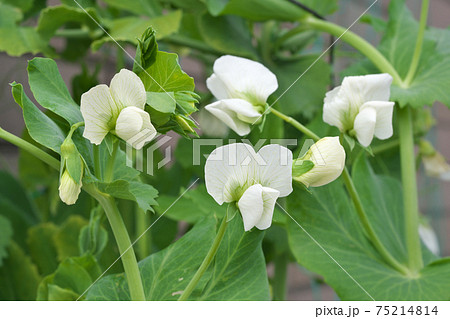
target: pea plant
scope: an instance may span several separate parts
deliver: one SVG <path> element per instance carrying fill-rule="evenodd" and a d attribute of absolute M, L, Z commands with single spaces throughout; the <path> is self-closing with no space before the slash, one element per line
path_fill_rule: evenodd
<path fill-rule="evenodd" d="M 19 148 L 18 175 L 0 171 L 0 300 L 286 300 L 288 264 L 296 263 L 310 271 L 312 278 L 325 281 L 342 300 L 450 300 L 450 258 L 441 256 L 433 231 L 419 209 L 417 171 L 422 163 L 428 175 L 446 181 L 450 180 L 450 165 L 425 137 L 435 123 L 430 110 L 436 101 L 450 106 L 450 30 L 426 26 L 430 0 L 422 0 L 420 18 L 414 17 L 404 0 L 390 1 L 388 21 L 370 15 L 369 9 L 359 18 L 382 37 L 376 47 L 346 27 L 338 25 L 324 18 L 339 9 L 336 1 L 232 0 L 104 1 L 104 5 L 92 0 L 64 0 L 60 5 L 47 7 L 42 1 L 5 1 L 0 1 L 0 49 L 10 55 L 39 54 L 28 61 L 28 86 L 10 80 L 12 96 L 22 111 L 25 130 L 20 137 L 0 128 L 0 138 Z M 70 61 L 82 69 L 69 84 L 64 82 L 55 59 Z M 354 48 L 352 63 L 339 71 L 335 63 L 346 51 L 335 44 L 344 42 Z M 112 60 L 117 73 L 106 83 L 99 82 L 99 71 L 107 68 Z M 197 65 L 196 81 L 182 69 L 178 56 Z M 86 62 L 93 51 L 97 57 L 96 66 Z M 56 46 L 54 39 L 63 39 L 63 46 Z"/>

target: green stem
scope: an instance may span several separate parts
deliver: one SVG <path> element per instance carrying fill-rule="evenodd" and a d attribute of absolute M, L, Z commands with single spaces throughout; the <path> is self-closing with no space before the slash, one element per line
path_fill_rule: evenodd
<path fill-rule="evenodd" d="M 272 108 L 270 108 L 270 112 L 296 128 L 301 132 L 313 139 L 315 141 L 317 141 L 321 138 L 313 132 L 297 121 L 293 118 L 284 114 L 279 111 Z"/>
<path fill-rule="evenodd" d="M 30 143 L 26 141 L 21 138 L 10 133 L 1 128 L 0 129 L 0 138 L 5 140 L 28 152 L 37 158 L 41 160 L 50 166 L 58 170 L 60 169 L 60 162 L 49 154 Z"/>
<path fill-rule="evenodd" d="M 371 241 L 378 251 L 387 262 L 393 267 L 399 271 L 404 274 L 408 274 L 409 272 L 407 268 L 401 264 L 394 258 L 392 256 L 384 246 L 376 234 L 372 226 L 364 209 L 358 193 L 354 185 L 347 168 L 344 168 L 342 175 L 343 179 L 350 196 L 351 197 L 358 215 L 363 226 L 367 234 Z"/>
<path fill-rule="evenodd" d="M 189 297 L 194 289 L 214 258 L 217 252 L 221 242 L 224 236 L 227 226 L 227 216 L 225 216 L 222 221 L 222 222 L 211 247 L 199 268 L 181 295 L 178 301 L 186 301 Z"/>
<path fill-rule="evenodd" d="M 132 301 L 145 301 L 145 295 L 138 265 L 131 241 L 121 215 L 116 205 L 114 198 L 107 194 L 102 193 L 89 184 L 85 189 L 93 196 L 94 196 L 103 208 L 109 221 L 118 246 L 125 272 Z"/>
<path fill-rule="evenodd" d="M 102 180 L 102 175 L 100 163 L 100 158 L 99 145 L 97 145 L 93 144 L 93 149 L 94 167 L 94 173 L 97 178 L 101 180 Z"/>
<path fill-rule="evenodd" d="M 409 70 L 405 79 L 404 82 L 408 88 L 413 80 L 417 70 L 422 51 L 424 37 L 427 21 L 429 6 L 429 0 L 423 0 L 422 4 L 418 35 L 417 38 L 415 49 Z"/>
<path fill-rule="evenodd" d="M 391 141 L 387 141 L 379 145 L 372 147 L 372 153 L 376 155 L 392 149 L 397 148 L 399 147 L 400 143 L 398 139 L 395 139 Z"/>
<path fill-rule="evenodd" d="M 136 220 L 135 225 L 137 234 L 143 234 L 142 236 L 136 244 L 136 250 L 138 255 L 140 259 L 143 259 L 151 254 L 151 232 L 147 229 L 150 225 L 151 220 L 150 219 L 150 214 L 146 214 L 146 212 L 140 208 L 136 208 Z"/>
<path fill-rule="evenodd" d="M 288 253 L 283 253 L 275 258 L 274 264 L 275 264 L 273 283 L 273 296 L 275 301 L 282 301 L 286 300 L 286 291 L 287 269 L 289 262 Z"/>
<path fill-rule="evenodd" d="M 114 168 L 115 160 L 119 144 L 118 140 L 117 142 L 116 140 L 113 145 L 113 149 L 110 157 L 108 160 L 107 165 L 105 171 L 105 175 L 104 179 L 106 182 L 110 182 L 113 180 L 114 174 Z"/>
<path fill-rule="evenodd" d="M 415 160 L 413 132 L 411 113 L 410 106 L 398 109 L 400 148 L 401 170 L 403 189 L 403 197 L 404 205 L 406 245 L 408 254 L 408 264 L 410 269 L 414 271 L 420 270 L 423 266 L 421 247 L 419 235 L 418 231 L 419 227 L 419 214 L 417 188 Z"/>
<path fill-rule="evenodd" d="M 106 194 L 101 193 L 93 184 L 86 184 L 82 188 L 100 203 L 105 211 L 108 218 L 111 224 L 121 255 L 123 254 L 122 259 L 129 286 L 131 296 L 132 300 L 145 300 L 145 296 L 137 263 L 133 248 L 121 216 L 115 204 L 114 198 Z M 54 169 L 59 171 L 60 167 L 60 161 L 54 158 L 34 145 L 0 128 L 0 137 L 26 151 L 47 164 Z"/>
<path fill-rule="evenodd" d="M 311 16 L 304 20 L 304 23 L 314 29 L 326 32 L 331 34 L 338 38 L 339 38 L 346 42 L 362 53 L 374 63 L 380 71 L 388 73 L 393 77 L 395 83 L 402 85 L 404 84 L 401 78 L 394 67 L 391 64 L 376 48 L 367 41 L 351 31 L 344 28 L 331 22 L 322 20 L 321 20 Z"/>

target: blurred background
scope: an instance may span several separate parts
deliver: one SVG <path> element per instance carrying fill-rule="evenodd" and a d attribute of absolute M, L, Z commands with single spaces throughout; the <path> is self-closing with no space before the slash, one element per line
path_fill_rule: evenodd
<path fill-rule="evenodd" d="M 419 179 L 420 205 L 422 213 L 428 217 L 438 237 L 442 256 L 450 256 L 450 182 L 447 183 L 425 176 L 422 167 L 419 173 Z M 10 57 L 4 53 L 0 53 L 0 67 L 2 71 L 0 75 L 0 126 L 5 129 L 17 135 L 22 133 L 24 125 L 20 107 L 14 101 L 11 94 L 9 83 L 13 81 L 27 84 L 27 61 L 34 56 L 26 55 L 19 57 Z M 293 263 L 289 266 L 288 279 L 288 300 L 337 300 L 334 291 L 321 282 L 320 278 L 316 278 L 306 270 Z M 433 109 L 436 125 L 427 138 L 445 158 L 450 159 L 450 110 L 445 106 L 438 104 Z M 350 25 L 372 4 L 374 0 L 339 0 L 340 10 L 329 19 L 345 27 Z M 450 0 L 432 0 L 430 10 L 429 25 L 445 29 L 450 23 Z M 110 56 L 110 61 L 106 60 L 104 54 L 90 54 L 87 60 L 88 67 L 94 68 L 99 61 L 103 64 L 98 78 L 101 83 L 108 83 L 115 73 L 114 51 Z M 18 154 L 17 148 L 0 139 L 0 170 L 6 170 L 16 174 Z M 195 79 L 198 90 L 205 90 L 205 80 L 208 75 L 196 61 L 188 58 L 182 58 L 181 62 L 184 70 Z M 72 63 L 62 60 L 57 60 L 58 66 L 63 77 L 68 86 L 73 76 L 80 73 L 81 66 L 77 63 Z M 339 42 L 335 45 L 339 47 L 335 69 L 337 74 L 349 64 L 352 48 Z M 379 37 L 367 24 L 355 24 L 351 30 L 362 36 L 373 44 L 377 44 Z M 387 7 L 390 1 L 380 0 L 368 11 L 372 15 L 383 18 L 387 18 Z M 409 0 L 408 5 L 418 18 L 420 7 L 420 0 Z M 58 43 L 58 39 L 52 39 L 52 45 L 56 47 L 63 45 Z M 57 5 L 59 1 L 48 1 L 48 5 Z M 25 89 L 30 97 L 29 89 L 25 84 Z M 130 54 L 134 57 L 134 53 L 130 47 Z M 269 272 L 274 271 L 269 267 Z"/>

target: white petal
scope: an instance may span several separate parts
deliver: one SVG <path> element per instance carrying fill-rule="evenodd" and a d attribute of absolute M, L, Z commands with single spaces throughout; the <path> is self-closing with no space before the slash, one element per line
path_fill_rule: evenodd
<path fill-rule="evenodd" d="M 225 123 L 229 127 L 233 130 L 238 134 L 242 136 L 249 134 L 251 130 L 250 125 L 261 117 L 261 114 L 254 109 L 253 105 L 248 102 L 244 100 L 238 99 L 228 99 L 224 100 L 221 100 L 208 105 L 204 108 L 207 110 Z M 241 120 L 245 119 L 246 121 Z"/>
<path fill-rule="evenodd" d="M 276 76 L 267 68 L 263 65 L 257 62 L 244 58 L 227 55 L 221 57 L 216 60 L 213 67 L 214 73 L 224 84 L 229 98 L 244 98 L 256 105 L 263 105 L 266 103 L 267 99 L 278 87 Z M 221 92 L 216 89 L 216 93 Z"/>
<path fill-rule="evenodd" d="M 257 170 L 257 182 L 265 186 L 279 191 L 279 196 L 284 197 L 288 195 L 292 192 L 292 152 L 286 147 L 276 144 L 271 144 L 265 146 L 258 151 L 258 155 L 264 160 L 264 163 L 258 163 L 258 157 L 254 160 L 255 166 L 255 170 Z"/>
<path fill-rule="evenodd" d="M 323 121 L 328 124 L 334 126 L 338 127 L 340 131 L 344 131 L 351 128 L 350 123 L 345 123 L 345 119 L 349 114 L 349 110 L 348 101 L 344 100 L 339 97 L 340 85 L 332 90 L 326 93 L 324 101 L 323 116 Z"/>
<path fill-rule="evenodd" d="M 115 124 L 115 120 L 119 113 L 119 111 L 110 93 L 110 89 L 106 85 L 102 84 L 92 88 L 81 96 L 81 105 L 80 109 L 85 122 L 85 126 L 83 136 L 88 139 L 93 143 L 98 145 L 112 128 L 113 129 Z"/>
<path fill-rule="evenodd" d="M 198 114 L 198 121 L 200 125 L 201 132 L 211 137 L 215 137 L 226 138 L 229 133 L 229 127 L 222 121 L 208 111 L 204 108 L 201 108 Z"/>
<path fill-rule="evenodd" d="M 263 230 L 268 228 L 271 226 L 274 209 L 276 202 L 277 198 L 280 196 L 280 192 L 278 190 L 267 187 L 263 187 L 262 197 L 263 201 L 263 212 L 260 219 L 255 225 L 258 229 Z"/>
<path fill-rule="evenodd" d="M 156 131 L 151 123 L 149 114 L 143 110 L 136 107 L 127 107 L 122 110 L 118 117 L 115 129 L 117 135 L 135 148 L 138 149 L 142 148 L 145 144 L 153 139 L 156 135 Z"/>
<path fill-rule="evenodd" d="M 311 170 L 300 176 L 294 176 L 294 179 L 301 182 L 308 187 L 317 187 L 322 186 L 331 182 L 338 178 L 341 174 L 345 166 L 345 159 L 346 155 L 344 149 L 340 143 L 339 137 L 326 137 L 321 139 L 313 145 L 303 159 L 312 161 L 315 165 Z"/>
<path fill-rule="evenodd" d="M 61 200 L 68 205 L 72 205 L 75 204 L 81 191 L 82 183 L 82 181 L 78 184 L 74 181 L 70 175 L 67 170 L 65 170 L 61 177 L 59 189 L 59 195 Z"/>
<path fill-rule="evenodd" d="M 256 153 L 250 145 L 241 143 L 235 143 L 222 146 L 215 149 L 209 156 L 205 165 L 205 183 L 208 192 L 220 206 L 225 202 L 230 202 L 239 200 L 242 194 L 247 188 L 255 183 L 254 171 L 250 169 L 252 164 L 249 160 L 255 157 Z"/>
<path fill-rule="evenodd" d="M 216 99 L 220 100 L 232 98 L 227 92 L 227 88 L 220 78 L 214 74 L 212 74 L 206 81 L 207 88 L 209 89 Z"/>
<path fill-rule="evenodd" d="M 365 102 L 372 101 L 388 101 L 390 96 L 390 88 L 393 79 L 390 75 L 385 73 L 386 74 L 373 74 L 362 76 L 353 76 L 345 77 L 342 83 L 340 94 L 341 98 L 345 97 L 353 105 L 362 106 Z"/>
<path fill-rule="evenodd" d="M 126 69 L 122 69 L 119 73 L 115 75 L 111 81 L 110 85 L 111 93 L 116 103 L 122 107 L 126 107 L 133 106 L 143 109 L 145 105 L 146 101 L 146 93 L 144 85 L 140 78 L 133 72 Z"/>
<path fill-rule="evenodd" d="M 373 138 L 375 129 L 376 121 L 376 110 L 370 107 L 366 107 L 360 111 L 360 113 L 356 116 L 354 124 L 354 129 L 356 133 L 356 136 L 360 144 L 366 147 L 369 146 Z"/>
<path fill-rule="evenodd" d="M 433 254 L 438 255 L 440 254 L 440 250 L 438 238 L 432 228 L 428 226 L 424 226 L 423 224 L 419 225 L 419 234 L 422 241 L 425 245 Z"/>
<path fill-rule="evenodd" d="M 390 138 L 393 134 L 393 129 L 392 122 L 394 102 L 376 101 L 371 101 L 365 103 L 361 108 L 361 110 L 367 107 L 370 107 L 376 110 L 376 122 L 375 127 L 374 134 L 377 138 L 382 140 Z"/>
<path fill-rule="evenodd" d="M 264 210 L 263 192 L 263 188 L 259 183 L 248 188 L 244 193 L 238 202 L 237 205 L 241 213 L 243 219 L 244 227 L 245 231 L 248 231 L 258 224 L 263 214 Z"/>

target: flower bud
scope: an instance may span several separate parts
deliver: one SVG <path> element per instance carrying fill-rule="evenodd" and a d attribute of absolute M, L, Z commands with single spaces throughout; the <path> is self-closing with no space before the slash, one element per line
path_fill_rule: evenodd
<path fill-rule="evenodd" d="M 76 202 L 81 191 L 83 174 L 84 172 L 84 162 L 71 138 L 73 131 L 71 131 L 61 146 L 61 165 L 59 195 L 62 201 L 68 205 L 72 205 Z"/>
<path fill-rule="evenodd" d="M 76 202 L 81 191 L 82 184 L 81 179 L 78 184 L 73 178 L 72 178 L 67 170 L 65 170 L 60 179 L 59 194 L 60 197 L 62 201 L 68 205 L 72 205 Z"/>
<path fill-rule="evenodd" d="M 306 187 L 315 187 L 322 186 L 331 182 L 338 178 L 341 174 L 345 166 L 345 151 L 339 141 L 339 137 L 326 137 L 321 139 L 313 145 L 303 157 L 296 160 L 293 165 L 293 179 L 304 184 Z"/>

